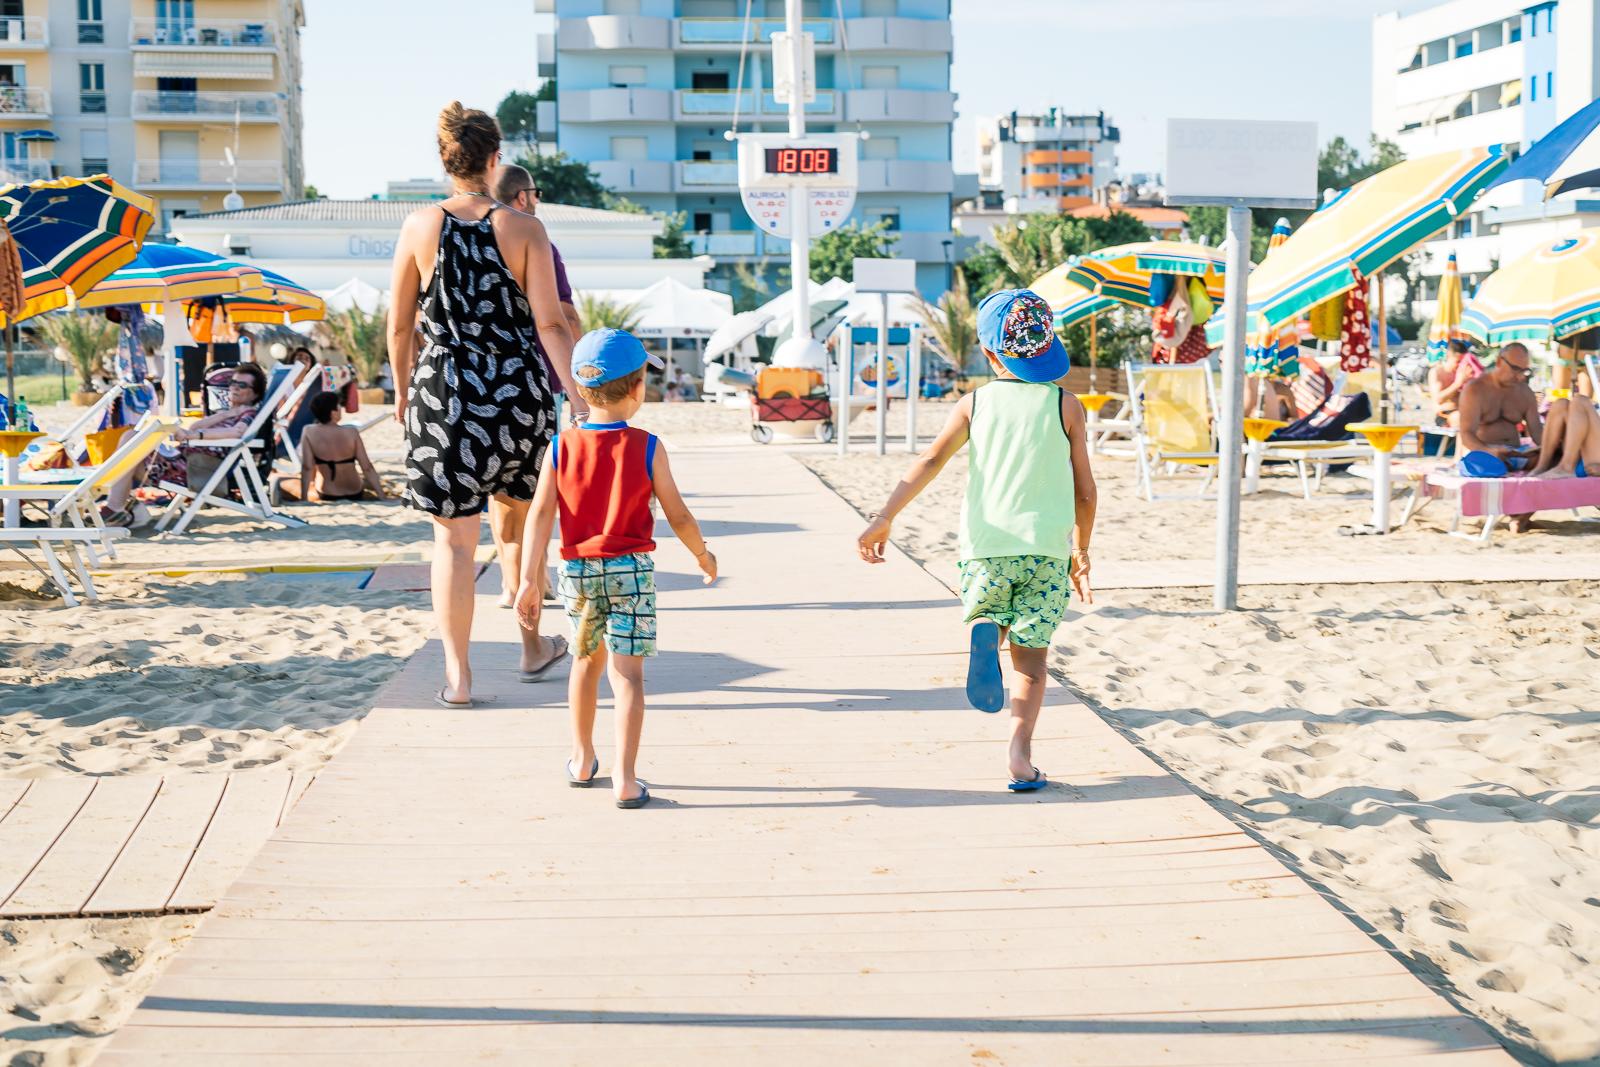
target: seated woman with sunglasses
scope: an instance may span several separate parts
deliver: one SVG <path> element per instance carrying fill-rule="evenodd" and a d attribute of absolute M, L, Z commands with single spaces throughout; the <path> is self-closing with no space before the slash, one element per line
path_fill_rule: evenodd
<path fill-rule="evenodd" d="M 281 478 L 275 485 L 284 497 L 315 503 L 360 500 L 369 490 L 376 499 L 384 498 L 377 470 L 368 456 L 361 435 L 355 427 L 338 425 L 335 421 L 341 406 L 339 397 L 333 393 L 319 393 L 310 402 L 313 423 L 304 429 L 300 443 L 301 475 Z"/>
<path fill-rule="evenodd" d="M 235 367 L 229 385 L 228 406 L 175 432 L 172 439 L 181 446 L 171 455 L 158 451 L 151 462 L 144 479 L 147 485 L 158 485 L 163 481 L 195 488 L 203 486 L 223 460 L 226 450 L 219 448 L 193 447 L 191 442 L 237 439 L 238 434 L 253 420 L 266 393 L 267 377 L 261 367 L 252 363 L 242 363 Z"/>

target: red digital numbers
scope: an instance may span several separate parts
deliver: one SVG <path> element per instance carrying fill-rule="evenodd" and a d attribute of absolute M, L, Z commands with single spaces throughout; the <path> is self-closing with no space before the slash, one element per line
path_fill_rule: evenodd
<path fill-rule="evenodd" d="M 767 172 L 772 174 L 801 175 L 829 174 L 837 172 L 837 150 L 833 148 L 791 148 L 766 149 Z"/>

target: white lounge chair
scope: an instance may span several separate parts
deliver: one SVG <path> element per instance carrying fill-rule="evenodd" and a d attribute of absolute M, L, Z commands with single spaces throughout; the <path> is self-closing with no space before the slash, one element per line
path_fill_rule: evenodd
<path fill-rule="evenodd" d="M 1147 500 L 1155 501 L 1154 481 L 1158 471 L 1172 472 L 1181 466 L 1198 467 L 1207 473 L 1198 495 L 1204 496 L 1213 482 L 1220 457 L 1216 444 L 1213 413 L 1216 409 L 1213 380 L 1207 363 L 1185 365 L 1137 364 L 1125 363 L 1132 431 L 1131 453 L 1137 462 L 1141 490 Z M 1128 450 L 1115 445 L 1101 446 L 1107 454 L 1127 454 Z"/>
<path fill-rule="evenodd" d="M 278 512 L 271 505 L 268 492 L 257 466 L 256 455 L 275 443 L 264 431 L 267 423 L 286 405 L 303 393 L 303 388 L 297 390 L 304 367 L 297 363 L 274 371 L 268 394 L 250 423 L 234 438 L 189 442 L 186 447 L 225 450 L 222 460 L 203 486 L 197 489 L 168 482 L 161 483 L 161 487 L 175 496 L 157 523 L 157 529 L 174 535 L 183 533 L 206 506 L 225 508 L 254 518 L 292 528 L 307 525 L 304 521 Z M 232 499 L 227 493 L 230 479 L 239 492 L 239 500 Z"/>
<path fill-rule="evenodd" d="M 56 551 L 58 546 L 66 549 L 71 567 L 83 588 L 85 600 L 95 604 L 99 599 L 83 557 L 78 550 L 80 545 L 87 548 L 94 542 L 106 538 L 116 539 L 128 536 L 129 530 L 120 527 L 100 529 L 48 528 L 0 528 L 0 545 L 17 553 L 28 564 L 55 583 L 68 607 L 77 607 L 78 599 L 72 588 L 67 571 Z M 38 548 L 49 568 L 40 567 L 23 549 L 28 545 Z"/>

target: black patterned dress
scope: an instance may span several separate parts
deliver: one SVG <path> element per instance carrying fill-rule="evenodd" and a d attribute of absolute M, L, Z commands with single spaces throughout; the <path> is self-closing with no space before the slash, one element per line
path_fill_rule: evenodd
<path fill-rule="evenodd" d="M 492 229 L 493 209 L 480 220 L 462 220 L 445 211 L 433 278 L 421 301 L 423 346 L 413 374 L 405 421 L 408 450 L 405 501 L 419 510 L 444 518 L 478 514 L 494 494 L 531 501 L 546 449 L 554 433 L 554 405 L 535 346 L 536 328 L 528 301 L 500 257 Z"/>

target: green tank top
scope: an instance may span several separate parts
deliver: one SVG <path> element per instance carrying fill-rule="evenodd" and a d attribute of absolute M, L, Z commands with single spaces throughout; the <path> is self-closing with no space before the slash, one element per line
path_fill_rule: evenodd
<path fill-rule="evenodd" d="M 1028 555 L 1071 559 L 1071 532 L 1075 522 L 1075 497 L 1070 445 L 1061 416 L 1062 393 L 1058 385 L 1028 383 L 1012 379 L 996 379 L 974 392 L 969 445 L 969 474 L 961 521 L 960 558 L 967 559 Z"/>

